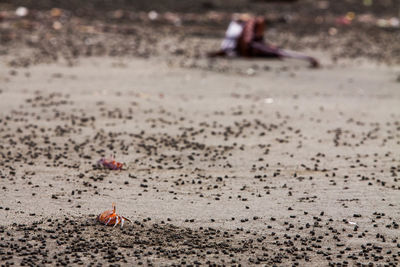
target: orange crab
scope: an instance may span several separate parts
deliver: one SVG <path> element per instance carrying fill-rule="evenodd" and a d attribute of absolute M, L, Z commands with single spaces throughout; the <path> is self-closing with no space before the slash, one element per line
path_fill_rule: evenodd
<path fill-rule="evenodd" d="M 113 210 L 109 210 L 105 211 L 98 216 L 97 219 L 100 223 L 105 224 L 106 226 L 110 225 L 109 226 L 113 225 L 113 227 L 114 227 L 119 224 L 121 225 L 121 229 L 123 227 L 125 220 L 131 222 L 132 224 L 132 221 L 123 216 L 116 214 L 116 207 L 115 203 L 112 203 Z"/>
<path fill-rule="evenodd" d="M 113 157 L 111 159 L 101 158 L 97 163 L 97 165 L 102 166 L 105 168 L 112 170 L 122 170 L 123 166 L 124 168 L 124 163 L 119 162 L 115 161 Z"/>

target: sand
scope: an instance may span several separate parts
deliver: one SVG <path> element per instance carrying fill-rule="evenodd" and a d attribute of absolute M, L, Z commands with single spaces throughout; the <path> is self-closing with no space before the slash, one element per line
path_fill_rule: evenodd
<path fill-rule="evenodd" d="M 179 264 L 251 264 L 317 266 L 333 264 L 399 264 L 400 173 L 400 85 L 396 79 L 399 72 L 399 66 L 378 65 L 365 60 L 332 62 L 327 58 L 322 58 L 323 68 L 310 70 L 305 64 L 295 61 L 223 60 L 216 63 L 231 67 L 220 72 L 199 67 L 183 68 L 162 58 L 151 59 L 108 57 L 81 58 L 73 68 L 62 62 L 15 69 L 7 65 L 7 56 L 3 56 L 0 67 L 0 143 L 1 169 L 0 222 L 2 235 L 0 251 L 3 263 L 65 265 L 109 263 L 158 265 Z M 117 213 L 137 222 L 122 229 L 103 226 L 96 222 L 95 216 L 110 208 L 112 202 L 117 203 Z M 125 164 L 124 171 L 99 170 L 94 164 L 102 157 L 112 155 Z"/>

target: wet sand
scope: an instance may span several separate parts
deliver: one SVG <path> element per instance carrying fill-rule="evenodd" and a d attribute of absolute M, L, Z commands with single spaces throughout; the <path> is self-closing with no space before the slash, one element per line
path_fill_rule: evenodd
<path fill-rule="evenodd" d="M 400 246 L 398 223 L 400 219 L 400 163 L 400 96 L 397 66 L 384 66 L 362 60 L 333 63 L 322 57 L 324 68 L 314 70 L 297 61 L 217 61 L 217 66 L 229 66 L 218 71 L 201 67 L 212 63 L 205 61 L 195 68 L 183 68 L 173 62 L 158 58 L 147 59 L 99 57 L 81 58 L 73 68 L 62 62 L 15 69 L 4 63 L 0 65 L 0 119 L 1 193 L 0 197 L 1 237 L 0 257 L 3 264 L 63 265 L 114 264 L 176 265 L 193 264 L 266 264 L 311 266 L 371 264 L 399 264 Z M 111 206 L 116 201 L 118 213 L 135 221 L 121 229 L 101 226 L 94 217 Z M 100 170 L 94 165 L 99 158 L 112 155 L 127 165 L 123 171 Z M 6 55 L 1 62 L 8 62 Z"/>

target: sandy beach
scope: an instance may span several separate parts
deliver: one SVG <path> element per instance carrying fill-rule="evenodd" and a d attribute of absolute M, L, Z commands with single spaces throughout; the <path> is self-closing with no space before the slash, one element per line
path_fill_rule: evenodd
<path fill-rule="evenodd" d="M 2 266 L 61 266 L 213 265 L 320 266 L 397 266 L 400 259 L 400 148 L 400 65 L 383 63 L 366 57 L 333 59 L 332 53 L 322 50 L 303 50 L 321 60 L 322 68 L 312 70 L 305 63 L 294 60 L 216 59 L 188 57 L 184 54 L 158 54 L 150 57 L 104 55 L 31 63 L 24 67 L 14 64 L 32 52 L 27 47 L 11 47 L 7 53 L 0 56 L 0 185 L 0 257 Z M 107 227 L 96 222 L 96 216 L 110 208 L 115 201 L 117 213 L 133 220 L 122 227 Z M 113 156 L 125 165 L 123 170 L 106 170 L 95 165 L 100 158 Z M 216 46 L 218 39 L 199 38 L 188 43 L 202 42 L 208 47 Z M 160 42 L 170 42 L 176 37 L 170 36 Z"/>

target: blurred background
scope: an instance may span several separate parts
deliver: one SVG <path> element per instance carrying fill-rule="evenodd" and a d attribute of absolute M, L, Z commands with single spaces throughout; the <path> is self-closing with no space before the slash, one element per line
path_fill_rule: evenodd
<path fill-rule="evenodd" d="M 11 66 L 25 66 L 41 62 L 49 62 L 62 59 L 72 64 L 79 56 L 98 56 L 102 55 L 117 56 L 138 56 L 142 57 L 157 56 L 197 59 L 203 57 L 208 51 L 217 49 L 232 14 L 240 12 L 266 16 L 268 23 L 266 36 L 269 41 L 283 47 L 302 51 L 319 49 L 327 52 L 332 59 L 365 57 L 370 60 L 392 64 L 400 64 L 400 32 L 399 28 L 400 0 L 344 0 L 340 1 L 326 0 L 176 0 L 131 1 L 127 0 L 91 0 L 86 1 L 74 0 L 67 1 L 55 0 L 0 0 L 0 53 L 12 55 Z M 13 48 L 22 46 L 27 48 L 26 54 L 13 53 Z"/>
<path fill-rule="evenodd" d="M 160 11 L 189 12 L 194 12 L 199 13 L 211 10 L 232 12 L 245 11 L 263 12 L 262 8 L 267 8 L 274 5 L 274 8 L 285 3 L 286 5 L 281 8 L 288 10 L 292 8 L 297 11 L 322 11 L 323 14 L 332 13 L 340 14 L 349 9 L 363 13 L 370 12 L 379 15 L 397 15 L 396 8 L 399 4 L 399 0 L 343 0 L 339 1 L 321 0 L 154 0 L 150 1 L 138 0 L 86 0 L 88 1 L 74 0 L 65 1 L 59 0 L 1 0 L 2 5 L 21 6 L 25 6 L 29 8 L 44 9 L 48 9 L 55 6 L 75 11 L 77 14 L 86 12 L 90 13 L 96 11 L 113 10 L 117 8 L 125 8 L 131 11 L 147 11 L 156 10 Z"/>

